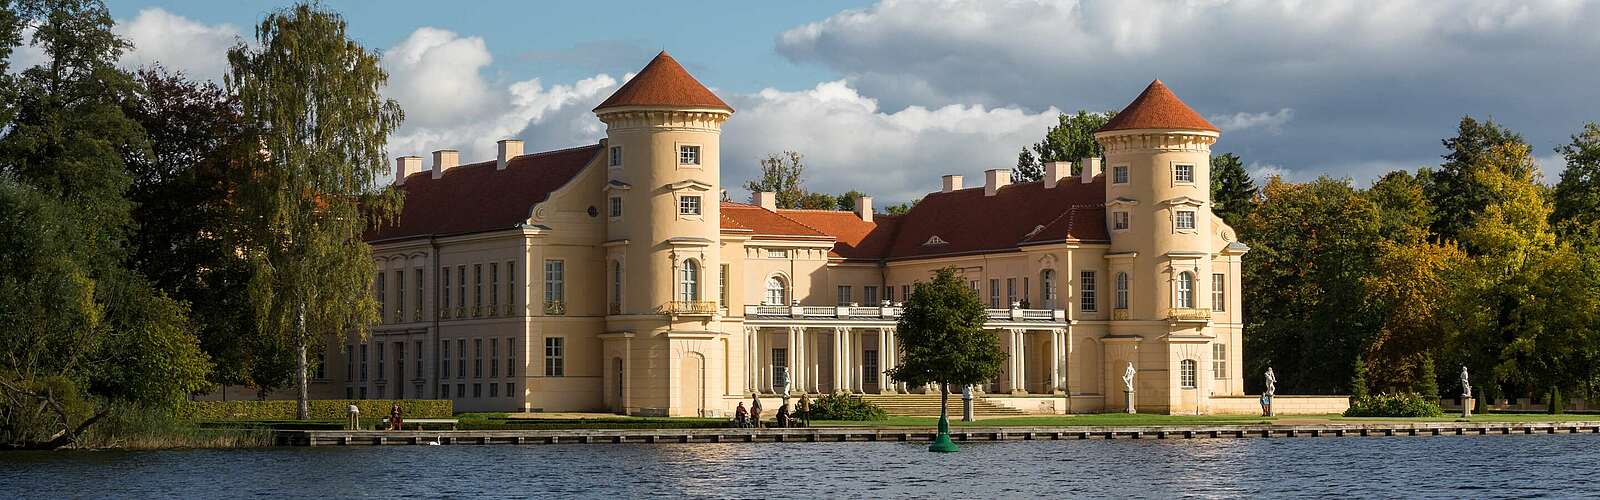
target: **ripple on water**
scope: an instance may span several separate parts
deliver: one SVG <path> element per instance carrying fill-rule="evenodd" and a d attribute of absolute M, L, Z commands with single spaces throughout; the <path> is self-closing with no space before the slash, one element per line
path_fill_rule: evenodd
<path fill-rule="evenodd" d="M 911 497 L 968 498 L 1069 496 L 1106 497 L 1400 497 L 1411 498 L 1600 496 L 1591 480 L 1600 470 L 1600 436 L 1590 435 L 1533 436 L 1066 441 L 967 442 L 957 454 L 931 454 L 920 443 L 826 443 L 388 447 L 340 447 L 131 452 L 0 453 L 0 498 L 71 497 L 212 498 L 223 497 L 594 497 L 635 498 L 653 495 L 704 497 L 904 498 Z"/>

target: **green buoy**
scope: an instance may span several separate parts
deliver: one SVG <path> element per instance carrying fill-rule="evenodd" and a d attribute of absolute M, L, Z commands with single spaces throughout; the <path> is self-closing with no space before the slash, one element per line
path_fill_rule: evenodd
<path fill-rule="evenodd" d="M 956 452 L 960 448 L 950 439 L 949 432 L 949 423 L 946 416 L 941 415 L 938 424 L 938 431 L 937 435 L 929 447 L 929 452 L 944 453 Z"/>

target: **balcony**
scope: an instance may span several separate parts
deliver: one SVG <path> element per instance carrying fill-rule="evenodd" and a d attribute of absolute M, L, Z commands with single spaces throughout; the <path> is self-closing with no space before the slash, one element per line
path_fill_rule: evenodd
<path fill-rule="evenodd" d="M 564 301 L 560 300 L 550 300 L 546 299 L 544 307 L 544 315 L 565 315 L 567 309 Z"/>
<path fill-rule="evenodd" d="M 1202 322 L 1209 321 L 1211 317 L 1211 310 L 1199 308 L 1172 308 L 1168 310 L 1167 319 L 1173 321 L 1195 321 Z"/>
<path fill-rule="evenodd" d="M 884 305 L 877 307 L 845 306 L 793 306 L 771 305 L 746 305 L 743 312 L 747 318 L 768 320 L 779 319 L 815 320 L 824 319 L 853 320 L 897 320 L 903 312 L 904 308 L 897 305 Z M 1017 309 L 989 309 L 985 311 L 987 320 L 993 322 L 1065 322 L 1065 311 L 1058 309 Z"/>
<path fill-rule="evenodd" d="M 672 301 L 663 305 L 661 309 L 662 313 L 678 316 L 714 316 L 718 309 L 716 301 Z"/>
<path fill-rule="evenodd" d="M 1112 320 L 1127 320 L 1131 318 L 1131 313 L 1129 309 L 1125 308 L 1119 308 L 1117 309 L 1113 309 L 1112 314 Z"/>

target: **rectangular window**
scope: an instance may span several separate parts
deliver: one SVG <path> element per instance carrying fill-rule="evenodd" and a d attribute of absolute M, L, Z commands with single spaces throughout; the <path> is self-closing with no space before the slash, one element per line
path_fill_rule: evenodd
<path fill-rule="evenodd" d="M 679 149 L 679 165 L 700 165 L 700 146 L 686 145 L 682 145 Z"/>
<path fill-rule="evenodd" d="M 514 390 L 515 386 L 513 382 L 506 382 L 505 385 L 505 393 L 506 397 L 517 397 Z"/>
<path fill-rule="evenodd" d="M 483 358 L 482 339 L 473 339 L 474 347 L 473 359 L 474 363 L 473 374 L 473 378 L 478 379 L 483 378 L 482 362 Z"/>
<path fill-rule="evenodd" d="M 474 296 L 473 311 L 473 315 L 477 316 L 482 314 L 483 307 L 482 264 L 473 264 L 473 271 Z"/>
<path fill-rule="evenodd" d="M 353 345 L 346 345 L 345 348 L 346 366 L 345 379 L 347 382 L 353 380 L 355 372 L 354 364 L 355 354 L 355 349 Z"/>
<path fill-rule="evenodd" d="M 841 306 L 849 306 L 852 300 L 852 287 L 848 285 L 842 285 L 837 287 L 837 297 L 838 301 L 837 304 Z"/>
<path fill-rule="evenodd" d="M 457 378 L 466 378 L 466 371 L 467 367 L 466 360 L 466 339 L 457 339 Z"/>
<path fill-rule="evenodd" d="M 1016 278 L 1006 278 L 1006 298 L 1005 307 L 1010 307 L 1018 302 L 1016 291 Z"/>
<path fill-rule="evenodd" d="M 354 399 L 354 387 L 348 386 L 347 385 L 345 395 L 345 399 Z"/>
<path fill-rule="evenodd" d="M 1022 280 L 1021 297 L 1021 301 L 1025 307 L 1031 306 L 1030 293 L 1031 292 L 1030 281 L 1028 277 L 1023 277 Z"/>
<path fill-rule="evenodd" d="M 1174 183 L 1194 183 L 1194 165 L 1179 164 L 1174 166 Z"/>
<path fill-rule="evenodd" d="M 895 299 L 895 287 L 891 285 L 892 286 L 884 286 L 884 300 L 892 304 Z"/>
<path fill-rule="evenodd" d="M 1175 228 L 1178 230 L 1195 230 L 1195 211 L 1176 211 Z"/>
<path fill-rule="evenodd" d="M 505 265 L 507 280 L 506 294 L 505 296 L 507 307 L 507 314 L 511 315 L 514 305 L 517 304 L 516 282 L 516 278 L 514 261 L 507 261 Z"/>
<path fill-rule="evenodd" d="M 376 357 L 376 379 L 380 381 L 385 380 L 386 376 L 385 371 L 385 350 L 383 342 L 375 345 Z"/>
<path fill-rule="evenodd" d="M 449 376 L 451 363 L 450 358 L 450 340 L 441 341 L 441 351 L 440 356 L 442 364 L 440 374 L 440 378 L 446 378 Z"/>
<path fill-rule="evenodd" d="M 472 398 L 482 398 L 482 383 L 473 383 L 472 386 Z"/>
<path fill-rule="evenodd" d="M 901 301 L 906 301 L 910 299 L 911 291 L 911 285 L 901 285 Z M 974 291 L 976 291 L 976 282 L 972 283 Z"/>
<path fill-rule="evenodd" d="M 441 399 L 445 399 L 450 397 L 450 384 L 441 384 L 439 387 L 439 391 L 437 397 Z"/>
<path fill-rule="evenodd" d="M 701 197 L 697 195 L 685 195 L 679 197 L 679 215 L 697 216 L 701 215 Z"/>
<path fill-rule="evenodd" d="M 609 217 L 614 218 L 620 218 L 623 214 L 623 209 L 622 198 L 614 196 L 609 198 Z"/>
<path fill-rule="evenodd" d="M 402 270 L 395 271 L 396 291 L 397 300 L 395 309 L 396 323 L 404 322 L 405 318 L 405 313 L 406 297 L 405 272 Z"/>
<path fill-rule="evenodd" d="M 465 265 L 457 265 L 457 272 L 458 293 L 457 304 L 457 317 L 466 317 L 467 314 L 466 309 L 467 296 L 466 291 L 467 275 Z"/>
<path fill-rule="evenodd" d="M 368 388 L 364 386 L 359 387 L 359 399 L 363 400 L 367 399 L 367 394 Z"/>
<path fill-rule="evenodd" d="M 450 269 L 447 265 L 446 267 L 441 268 L 441 280 L 442 284 L 441 289 L 441 304 L 444 309 L 443 317 L 448 317 L 451 310 L 451 280 Z"/>
<path fill-rule="evenodd" d="M 498 398 L 498 392 L 499 384 L 491 383 L 488 385 L 489 389 L 489 397 L 494 398 Z"/>
<path fill-rule="evenodd" d="M 416 353 L 415 362 L 415 366 L 416 370 L 415 374 L 415 378 L 419 380 L 423 378 L 424 357 L 423 354 L 423 341 L 416 341 L 414 344 Z M 421 394 L 418 395 L 420 398 Z"/>
<path fill-rule="evenodd" d="M 865 286 L 863 292 L 863 304 L 870 306 L 876 306 L 879 304 L 878 295 L 878 286 Z"/>
<path fill-rule="evenodd" d="M 1124 165 L 1113 167 L 1113 184 L 1125 184 L 1129 182 L 1129 167 Z"/>
<path fill-rule="evenodd" d="M 499 374 L 499 343 L 494 339 L 490 339 L 489 345 L 490 349 L 490 378 L 498 378 Z"/>
<path fill-rule="evenodd" d="M 383 323 L 387 319 L 386 314 L 387 309 L 386 294 L 386 272 L 380 270 L 376 275 L 375 292 L 376 290 L 376 301 L 379 306 L 379 323 Z"/>
<path fill-rule="evenodd" d="M 516 369 L 517 365 L 516 360 L 516 352 L 514 349 L 514 338 L 506 338 L 505 341 L 507 356 L 508 356 L 506 366 L 506 378 L 515 377 Z M 510 392 L 508 389 L 508 395 Z"/>
<path fill-rule="evenodd" d="M 728 287 L 728 277 L 730 268 L 729 264 L 721 264 L 719 267 L 719 300 L 723 307 L 727 307 L 729 302 Z"/>
<path fill-rule="evenodd" d="M 774 348 L 771 350 L 772 382 L 773 380 L 772 388 L 776 391 L 781 391 L 787 384 L 787 378 L 788 374 L 787 365 L 787 348 Z"/>
<path fill-rule="evenodd" d="M 421 268 L 414 269 L 415 284 L 414 317 L 414 321 L 421 321 L 423 312 L 424 302 L 424 272 Z"/>
<path fill-rule="evenodd" d="M 360 345 L 360 380 L 364 381 L 368 380 L 368 345 L 364 343 Z"/>
<path fill-rule="evenodd" d="M 783 259 L 787 258 L 787 251 L 783 249 L 767 249 L 767 258 Z"/>
<path fill-rule="evenodd" d="M 1001 302 L 999 279 L 989 279 L 990 297 L 990 308 L 996 309 L 1001 308 Z"/>
<path fill-rule="evenodd" d="M 1080 275 L 1080 310 L 1085 311 L 1097 311 L 1095 271 L 1082 271 Z"/>
<path fill-rule="evenodd" d="M 862 353 L 862 376 L 861 380 L 867 383 L 876 384 L 877 378 L 879 374 L 877 363 L 878 353 L 877 349 L 865 349 Z"/>
<path fill-rule="evenodd" d="M 318 380 L 326 380 L 326 352 L 319 352 L 317 356 L 317 361 L 316 370 L 314 378 Z"/>
<path fill-rule="evenodd" d="M 621 167 L 623 158 L 621 146 L 609 146 L 608 162 L 608 166 L 613 167 Z"/>
<path fill-rule="evenodd" d="M 1225 311 L 1226 298 L 1225 293 L 1226 279 L 1224 274 L 1212 274 L 1212 311 Z"/>
<path fill-rule="evenodd" d="M 396 342 L 395 345 L 397 353 L 395 357 L 396 379 L 397 383 L 404 381 L 404 368 L 406 359 L 405 342 Z M 397 396 L 403 393 L 403 387 L 397 391 Z"/>
<path fill-rule="evenodd" d="M 980 293 L 979 282 L 976 280 L 970 280 L 969 283 L 970 289 L 976 294 Z M 909 300 L 909 295 L 906 299 Z"/>
<path fill-rule="evenodd" d="M 1213 378 L 1218 379 L 1227 379 L 1227 345 L 1218 343 L 1220 344 L 1213 344 L 1213 351 L 1212 356 Z"/>
<path fill-rule="evenodd" d="M 547 337 L 545 340 L 545 376 L 550 377 L 559 377 L 564 376 L 564 339 L 560 337 Z"/>
<path fill-rule="evenodd" d="M 499 278 L 500 276 L 498 263 L 490 263 L 490 282 L 489 315 L 494 316 L 498 310 L 499 286 Z"/>
<path fill-rule="evenodd" d="M 1182 389 L 1192 389 L 1196 388 L 1196 373 L 1197 369 L 1195 360 L 1189 359 L 1185 359 L 1180 361 L 1180 384 Z"/>
<path fill-rule="evenodd" d="M 459 382 L 456 386 L 456 398 L 465 398 L 465 389 L 466 385 Z"/>
<path fill-rule="evenodd" d="M 1114 217 L 1113 226 L 1113 230 L 1127 230 L 1130 226 L 1130 214 L 1125 211 L 1117 211 L 1113 213 Z"/>
<path fill-rule="evenodd" d="M 553 306 L 558 308 L 564 303 L 564 261 L 558 260 L 546 260 L 544 264 L 545 284 L 545 296 L 547 313 L 550 313 Z"/>

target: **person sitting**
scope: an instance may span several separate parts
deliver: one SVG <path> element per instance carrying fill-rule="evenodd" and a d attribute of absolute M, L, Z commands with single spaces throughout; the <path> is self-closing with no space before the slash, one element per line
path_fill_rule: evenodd
<path fill-rule="evenodd" d="M 403 430 L 402 411 L 398 404 L 399 403 L 392 403 L 389 419 L 389 430 L 394 431 Z"/>
<path fill-rule="evenodd" d="M 781 404 L 776 412 L 777 426 L 781 428 L 789 426 L 790 421 L 790 417 L 787 404 Z"/>
<path fill-rule="evenodd" d="M 738 428 L 744 428 L 748 426 L 748 413 L 742 401 L 737 406 L 734 419 L 735 426 Z"/>

